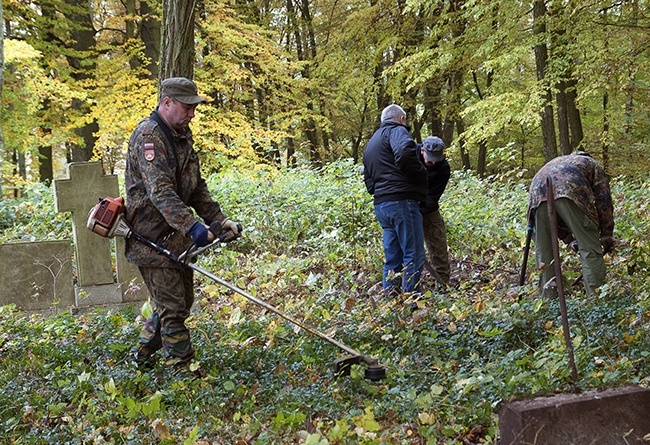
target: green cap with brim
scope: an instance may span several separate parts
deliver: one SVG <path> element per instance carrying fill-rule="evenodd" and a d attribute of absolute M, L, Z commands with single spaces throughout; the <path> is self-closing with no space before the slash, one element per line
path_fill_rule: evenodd
<path fill-rule="evenodd" d="M 163 80 L 161 84 L 161 91 L 160 95 L 161 99 L 165 97 L 169 97 L 186 104 L 197 104 L 206 102 L 206 100 L 198 95 L 198 89 L 196 85 L 192 80 L 182 77 L 174 77 Z"/>

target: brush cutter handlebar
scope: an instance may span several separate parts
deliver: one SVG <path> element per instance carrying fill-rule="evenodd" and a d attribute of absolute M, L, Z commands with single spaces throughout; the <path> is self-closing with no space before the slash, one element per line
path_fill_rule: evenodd
<path fill-rule="evenodd" d="M 218 244 L 231 241 L 237 238 L 229 238 L 232 231 L 226 231 L 222 232 L 222 226 L 219 222 L 215 221 L 210 224 L 210 231 L 215 235 L 215 239 L 209 244 L 203 247 L 198 247 L 193 244 L 184 252 L 178 256 L 177 261 L 186 264 L 193 261 L 199 254 L 213 247 Z M 243 229 L 240 223 L 237 226 L 240 235 Z"/>

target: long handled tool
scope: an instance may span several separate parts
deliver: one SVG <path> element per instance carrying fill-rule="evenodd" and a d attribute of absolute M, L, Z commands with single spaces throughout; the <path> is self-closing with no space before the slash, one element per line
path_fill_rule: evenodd
<path fill-rule="evenodd" d="M 523 286 L 525 281 L 526 275 L 527 264 L 534 224 L 535 209 L 530 209 L 529 212 L 528 217 L 527 232 L 522 263 L 519 280 L 519 286 Z"/>
<path fill-rule="evenodd" d="M 575 363 L 573 347 L 571 340 L 567 310 L 562 278 L 560 254 L 559 254 L 558 231 L 557 215 L 555 209 L 555 197 L 552 177 L 547 177 L 546 184 L 547 209 L 550 222 L 551 240 L 554 262 L 554 268 L 556 280 L 557 290 L 560 306 L 565 343 L 569 358 L 569 362 L 571 369 L 571 376 L 574 387 L 578 381 L 577 369 Z"/>
<path fill-rule="evenodd" d="M 219 234 L 222 228 L 219 223 L 213 223 L 210 228 L 211 232 L 216 235 L 216 239 L 209 245 L 199 248 L 193 245 L 186 251 L 178 255 L 134 232 L 124 219 L 125 206 L 122 198 L 107 198 L 102 199 L 90 212 L 87 225 L 90 230 L 102 236 L 107 237 L 121 236 L 125 238 L 133 238 L 175 261 L 188 267 L 239 294 L 256 304 L 270 311 L 310 333 L 328 342 L 349 354 L 334 361 L 333 366 L 334 374 L 343 376 L 350 374 L 351 365 L 365 363 L 367 367 L 364 375 L 367 380 L 376 381 L 386 378 L 386 368 L 378 363 L 376 358 L 363 355 L 352 348 L 322 333 L 250 294 L 193 263 L 197 255 L 210 248 L 223 242 L 227 233 Z"/>

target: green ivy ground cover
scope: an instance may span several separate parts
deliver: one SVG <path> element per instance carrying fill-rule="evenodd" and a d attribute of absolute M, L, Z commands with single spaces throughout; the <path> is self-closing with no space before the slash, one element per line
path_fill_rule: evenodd
<path fill-rule="evenodd" d="M 558 303 L 536 298 L 534 260 L 526 286 L 516 287 L 525 233 L 526 187 L 520 183 L 455 173 L 441 204 L 449 232 L 453 289 L 441 293 L 428 279 L 426 299 L 414 315 L 399 301 L 376 301 L 371 290 L 381 279 L 381 234 L 356 166 L 342 161 L 319 171 L 305 169 L 221 174 L 210 178 L 208 183 L 227 213 L 245 227 L 245 238 L 203 256 L 200 266 L 365 354 L 377 357 L 387 368 L 387 378 L 378 383 L 363 379 L 364 366 L 353 366 L 350 377 L 335 379 L 330 364 L 343 352 L 202 277 L 197 276 L 198 299 L 189 322 L 197 354 L 193 367 L 204 375 L 198 379 L 177 378 L 159 364 L 149 371 L 137 370 L 124 358 L 139 333 L 141 307 L 98 309 L 76 315 L 60 307 L 57 315 L 24 314 L 11 307 L 0 308 L 0 444 L 463 444 L 498 443 L 498 408 L 510 398 L 572 391 Z M 621 240 L 615 255 L 607 258 L 609 283 L 588 300 L 579 285 L 570 285 L 580 273 L 579 259 L 563 248 L 568 308 L 580 389 L 650 383 L 650 327 L 648 182 L 628 182 L 621 178 L 612 181 L 616 216 L 615 236 Z M 68 219 L 55 213 L 48 190 L 35 186 L 20 200 L 5 202 L 0 213 L 0 240 L 69 238 Z"/>

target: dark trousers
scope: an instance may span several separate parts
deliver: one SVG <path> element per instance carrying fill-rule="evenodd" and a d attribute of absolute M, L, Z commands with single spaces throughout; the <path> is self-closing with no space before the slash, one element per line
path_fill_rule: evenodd
<path fill-rule="evenodd" d="M 423 224 L 425 245 L 427 250 L 430 264 L 440 277 L 445 284 L 449 284 L 450 274 L 450 268 L 448 252 L 448 247 L 446 237 L 446 226 L 443 218 L 439 210 L 432 211 L 423 215 Z"/>
<path fill-rule="evenodd" d="M 193 271 L 188 268 L 156 268 L 138 267 L 152 298 L 153 312 L 146 322 L 141 332 L 137 348 L 140 356 L 149 357 L 158 350 L 162 348 L 164 357 L 168 365 L 187 362 L 193 358 L 194 352 L 191 343 L 189 332 L 185 325 L 185 320 L 189 317 L 191 308 L 194 301 L 193 278 Z"/>

